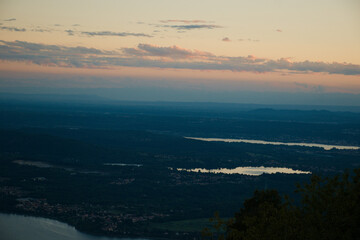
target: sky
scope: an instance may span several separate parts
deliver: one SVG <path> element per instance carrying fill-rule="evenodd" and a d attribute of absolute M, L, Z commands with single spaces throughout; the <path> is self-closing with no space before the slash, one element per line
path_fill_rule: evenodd
<path fill-rule="evenodd" d="M 254 0 L 250 1 L 232 0 L 179 0 L 64 0 L 60 1 L 46 0 L 0 0 L 0 92 L 33 93 L 89 93 L 122 100 L 230 102 L 255 103 L 325 104 L 346 105 L 360 105 L 360 0 Z"/>

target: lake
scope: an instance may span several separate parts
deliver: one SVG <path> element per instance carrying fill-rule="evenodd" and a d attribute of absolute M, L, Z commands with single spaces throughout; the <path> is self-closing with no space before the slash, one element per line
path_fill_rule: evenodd
<path fill-rule="evenodd" d="M 258 176 L 264 173 L 271 174 L 277 173 L 292 174 L 311 174 L 311 172 L 307 171 L 294 170 L 290 168 L 268 167 L 261 166 L 259 167 L 239 167 L 232 169 L 225 168 L 213 169 L 198 168 L 190 169 L 177 168 L 178 171 L 198 172 L 205 173 L 215 173 L 234 174 L 241 174 L 254 176 Z"/>
<path fill-rule="evenodd" d="M 350 146 L 332 145 L 313 143 L 303 143 L 283 142 L 278 142 L 268 141 L 258 140 L 240 139 L 236 139 L 216 138 L 209 138 L 189 137 L 185 137 L 183 138 L 189 139 L 202 141 L 215 142 L 219 142 L 238 143 L 242 143 L 261 144 L 280 145 L 295 146 L 316 147 L 322 148 L 326 150 L 336 149 L 345 150 L 356 150 L 360 149 L 360 147 L 356 146 Z"/>
<path fill-rule="evenodd" d="M 136 238 L 138 239 L 122 238 L 111 238 L 105 237 L 93 236 L 79 232 L 73 227 L 67 224 L 54 220 L 43 218 L 37 217 L 33 217 L 9 214 L 4 214 L 0 213 L 0 238 L 6 240 L 149 240 L 145 239 Z"/>
<path fill-rule="evenodd" d="M 105 163 L 102 165 L 109 166 L 118 166 L 122 167 L 125 166 L 140 167 L 144 165 L 140 164 L 135 164 L 119 163 Z"/>

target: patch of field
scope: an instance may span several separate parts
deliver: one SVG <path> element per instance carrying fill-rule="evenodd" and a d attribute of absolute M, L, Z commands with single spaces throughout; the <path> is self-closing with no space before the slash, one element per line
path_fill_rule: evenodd
<path fill-rule="evenodd" d="M 202 218 L 200 219 L 193 219 L 187 220 L 175 221 L 160 223 L 152 223 L 149 227 L 152 229 L 162 230 L 164 231 L 185 232 L 200 232 L 206 227 L 210 228 L 211 229 L 215 223 L 211 222 L 208 218 Z M 224 219 L 222 220 L 226 220 L 228 219 Z"/>

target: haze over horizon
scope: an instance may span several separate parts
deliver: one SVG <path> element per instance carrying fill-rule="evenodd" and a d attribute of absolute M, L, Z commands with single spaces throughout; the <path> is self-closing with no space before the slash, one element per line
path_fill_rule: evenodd
<path fill-rule="evenodd" d="M 360 2 L 353 0 L 290 1 L 276 0 L 241 1 L 229 0 L 220 2 L 211 0 L 186 1 L 118 1 L 114 0 L 100 1 L 90 0 L 68 1 L 44 1 L 4 0 L 0 4 L 0 93 L 42 94 L 92 94 L 117 100 L 144 101 L 221 102 L 268 104 L 344 105 L 360 106 Z"/>

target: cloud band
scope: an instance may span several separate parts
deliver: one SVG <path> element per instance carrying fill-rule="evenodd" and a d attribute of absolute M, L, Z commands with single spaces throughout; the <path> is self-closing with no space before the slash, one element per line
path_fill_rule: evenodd
<path fill-rule="evenodd" d="M 99 49 L 82 47 L 71 47 L 33 43 L 21 41 L 12 41 L 14 42 L 0 40 L 0 59 L 10 61 L 24 61 L 31 62 L 35 64 L 69 67 L 106 68 L 120 66 L 168 68 L 185 69 L 210 70 L 221 70 L 240 71 L 257 72 L 261 73 L 282 71 L 308 73 L 315 72 L 320 72 L 332 74 L 353 75 L 360 75 L 360 65 L 341 63 L 312 62 L 312 61 L 293 62 L 285 58 L 275 60 L 262 58 L 257 58 L 253 56 L 241 56 L 237 57 L 217 56 L 211 53 L 195 50 L 184 49 L 177 46 L 163 47 L 147 44 L 140 44 L 135 48 L 124 48 L 120 51 L 104 51 Z"/>

